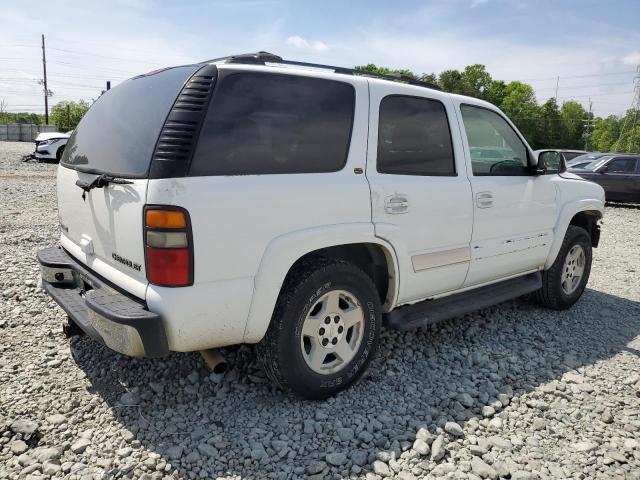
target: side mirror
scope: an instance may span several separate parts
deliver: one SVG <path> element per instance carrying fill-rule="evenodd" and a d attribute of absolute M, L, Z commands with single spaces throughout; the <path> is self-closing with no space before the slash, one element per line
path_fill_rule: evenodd
<path fill-rule="evenodd" d="M 561 173 L 566 169 L 562 155 L 558 151 L 552 150 L 547 150 L 539 152 L 537 160 L 537 166 L 534 173 L 539 175 L 544 174 Z"/>
<path fill-rule="evenodd" d="M 602 174 L 606 173 L 609 166 L 605 165 L 601 167 L 597 170 L 597 173 Z"/>

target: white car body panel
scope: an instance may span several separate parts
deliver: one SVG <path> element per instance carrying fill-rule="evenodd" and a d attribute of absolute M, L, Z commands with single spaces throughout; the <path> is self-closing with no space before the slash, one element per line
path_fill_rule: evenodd
<path fill-rule="evenodd" d="M 439 101 L 444 105 L 452 132 L 453 147 L 455 156 L 457 176 L 437 176 L 395 175 L 378 173 L 376 168 L 378 137 L 378 115 L 380 103 L 386 96 L 398 93 L 397 85 L 387 81 L 370 79 L 369 153 L 367 165 L 367 177 L 371 186 L 371 200 L 372 216 L 377 236 L 393 244 L 398 257 L 403 279 L 398 297 L 398 303 L 408 303 L 447 291 L 462 287 L 469 266 L 468 254 L 473 218 L 471 203 L 471 190 L 466 174 L 464 153 L 453 107 L 448 94 L 436 90 L 413 86 L 402 87 L 402 94 Z M 434 268 L 415 269 L 414 262 L 420 259 L 443 255 L 451 250 L 467 250 L 467 260 Z M 406 213 L 390 213 L 384 208 L 388 199 L 395 196 L 407 199 L 408 207 Z"/>
<path fill-rule="evenodd" d="M 84 201 L 76 180 L 91 180 L 96 176 L 60 166 L 58 170 L 58 195 L 63 247 L 77 259 L 114 284 L 146 302 L 149 310 L 161 315 L 171 351 L 192 351 L 234 344 L 259 342 L 268 328 L 280 290 L 291 266 L 304 255 L 322 248 L 348 244 L 375 244 L 384 251 L 389 274 L 389 290 L 384 307 L 386 312 L 398 306 L 461 291 L 549 267 L 554 260 L 572 216 L 583 210 L 604 211 L 604 194 L 600 186 L 567 175 L 513 176 L 472 176 L 470 155 L 459 107 L 462 102 L 498 110 L 485 102 L 412 85 L 309 69 L 220 64 L 219 69 L 272 72 L 338 80 L 352 84 L 356 92 L 355 113 L 348 157 L 343 170 L 330 173 L 192 177 L 157 179 L 133 179 L 130 185 L 111 184 L 88 192 Z M 441 177 L 378 174 L 376 167 L 379 100 L 392 93 L 440 100 L 445 107 L 451 131 L 457 176 Z M 189 211 L 194 251 L 194 285 L 169 289 L 147 283 L 143 234 L 143 205 L 176 205 Z M 408 213 L 391 214 L 385 211 L 385 198 L 396 195 L 408 197 Z M 475 195 L 488 191 L 493 192 L 493 208 L 478 208 Z M 114 253 L 140 267 L 134 269 L 114 259 Z"/>
<path fill-rule="evenodd" d="M 148 180 L 144 179 L 136 179 L 126 185 L 110 184 L 103 188 L 91 190 L 84 195 L 82 189 L 75 184 L 77 180 L 92 180 L 96 175 L 80 172 L 60 165 L 57 174 L 57 188 L 59 215 L 62 233 L 61 242 L 80 261 L 116 285 L 127 286 L 126 290 L 137 297 L 144 299 L 147 282 L 146 276 L 142 226 L 142 219 Z M 119 262 L 114 258 L 114 254 L 131 262 L 131 266 Z"/>

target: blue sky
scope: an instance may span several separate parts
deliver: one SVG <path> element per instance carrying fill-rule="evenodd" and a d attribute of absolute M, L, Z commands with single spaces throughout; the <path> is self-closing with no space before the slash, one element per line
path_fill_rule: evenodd
<path fill-rule="evenodd" d="M 640 0 L 541 0 L 359 1 L 319 1 L 237 0 L 173 2 L 156 0 L 136 0 L 19 2 L 0 0 L 0 100 L 5 99 L 7 110 L 44 111 L 37 79 L 41 78 L 40 33 L 46 35 L 49 84 L 54 93 L 51 103 L 63 100 L 96 97 L 107 79 L 114 84 L 135 74 L 161 67 L 257 50 L 267 50 L 287 58 L 348 66 L 372 62 L 394 68 L 408 68 L 421 74 L 478 63 L 485 64 L 494 78 L 531 82 L 540 103 L 555 94 L 556 76 L 560 76 L 558 100 L 576 99 L 587 106 L 590 95 L 596 115 L 622 114 L 632 101 L 634 73 L 640 61 Z"/>

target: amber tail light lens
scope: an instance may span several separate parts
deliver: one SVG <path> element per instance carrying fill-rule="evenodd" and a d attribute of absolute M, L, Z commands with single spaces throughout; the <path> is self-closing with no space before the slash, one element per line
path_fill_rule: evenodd
<path fill-rule="evenodd" d="M 180 287 L 193 285 L 193 245 L 189 215 L 187 211 L 179 207 L 169 206 L 146 206 L 144 213 L 144 235 L 146 268 L 147 278 L 150 283 L 160 286 L 171 287 Z"/>

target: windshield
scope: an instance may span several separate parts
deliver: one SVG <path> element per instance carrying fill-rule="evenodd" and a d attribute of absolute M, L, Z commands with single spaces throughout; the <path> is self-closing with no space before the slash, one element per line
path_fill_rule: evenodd
<path fill-rule="evenodd" d="M 582 164 L 589 163 L 606 155 L 607 154 L 601 153 L 590 153 L 586 154 L 583 154 L 575 157 L 567 162 L 568 166 L 573 166 L 578 164 Z"/>
<path fill-rule="evenodd" d="M 101 95 L 91 107 L 72 134 L 61 159 L 63 165 L 82 171 L 93 173 L 106 173 L 122 177 L 139 178 L 146 177 L 157 140 L 166 118 L 183 85 L 198 67 L 193 65 L 167 69 L 132 78 Z"/>
<path fill-rule="evenodd" d="M 605 158 L 600 158 L 591 162 L 580 168 L 593 171 L 594 170 L 612 157 L 603 157 Z"/>

